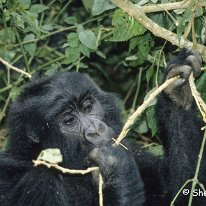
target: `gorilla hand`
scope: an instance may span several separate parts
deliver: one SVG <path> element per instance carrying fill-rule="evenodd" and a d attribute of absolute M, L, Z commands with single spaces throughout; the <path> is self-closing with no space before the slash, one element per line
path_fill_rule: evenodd
<path fill-rule="evenodd" d="M 167 66 L 166 70 L 166 74 L 165 78 L 166 80 L 178 75 L 180 76 L 180 79 L 176 80 L 174 83 L 167 87 L 164 91 L 174 103 L 188 110 L 191 106 L 193 101 L 193 97 L 192 97 L 190 88 L 188 80 L 191 73 L 193 72 L 194 77 L 196 78 L 200 74 L 202 61 L 200 56 L 197 51 L 192 50 L 182 49 L 180 53 L 176 60 L 172 62 Z"/>
<path fill-rule="evenodd" d="M 104 181 L 103 190 L 105 199 L 104 200 L 105 205 L 115 205 L 122 206 L 126 205 L 135 206 L 144 204 L 144 188 L 142 180 L 140 175 L 139 170 L 133 157 L 131 153 L 119 146 L 113 146 L 109 144 L 100 148 L 95 148 L 89 155 L 87 159 L 90 164 L 98 166 L 103 177 L 103 183 Z"/>

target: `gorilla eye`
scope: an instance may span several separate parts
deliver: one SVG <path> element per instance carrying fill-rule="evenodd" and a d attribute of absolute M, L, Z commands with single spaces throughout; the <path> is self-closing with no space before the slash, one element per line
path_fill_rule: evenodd
<path fill-rule="evenodd" d="M 75 117 L 73 116 L 66 116 L 63 122 L 65 123 L 63 124 L 70 125 L 75 121 Z"/>
<path fill-rule="evenodd" d="M 83 109 L 85 113 L 88 113 L 92 110 L 93 106 L 93 102 L 89 100 L 90 101 L 86 101 L 83 105 Z"/>

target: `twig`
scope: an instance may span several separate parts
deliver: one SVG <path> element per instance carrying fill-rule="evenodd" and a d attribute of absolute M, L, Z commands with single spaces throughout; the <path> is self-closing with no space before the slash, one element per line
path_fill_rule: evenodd
<path fill-rule="evenodd" d="M 186 181 L 179 190 L 175 196 L 170 204 L 170 206 L 174 206 L 174 203 L 180 194 L 182 190 L 183 190 L 186 185 L 193 181 L 193 179 L 190 179 Z"/>
<path fill-rule="evenodd" d="M 121 146 L 126 150 L 128 150 L 128 148 L 126 146 L 121 143 L 118 144 Z M 115 142 L 114 144 L 114 146 L 117 140 L 114 138 L 111 139 Z"/>
<path fill-rule="evenodd" d="M 137 117 L 141 115 L 141 114 L 150 104 L 160 92 L 161 92 L 168 86 L 178 79 L 179 78 L 178 76 L 173 78 L 172 78 L 166 81 L 158 88 L 152 93 L 149 95 L 148 99 L 146 99 L 143 103 L 129 118 L 125 124 L 122 130 L 122 131 L 114 144 L 118 145 L 127 134 L 130 128 L 134 123 Z"/>
<path fill-rule="evenodd" d="M 204 122 L 206 123 L 206 105 L 202 99 L 199 93 L 196 88 L 194 82 L 194 78 L 192 73 L 189 78 L 189 82 L 192 94 L 194 98 L 202 116 Z M 200 150 L 198 157 L 198 160 L 196 168 L 195 173 L 192 184 L 189 200 L 188 206 L 191 206 L 192 204 L 193 196 L 193 192 L 198 182 L 198 178 L 199 172 L 200 167 L 203 154 L 206 141 L 206 129 L 205 131 L 202 142 Z"/>
<path fill-rule="evenodd" d="M 49 168 L 53 167 L 54 168 L 62 172 L 62 173 L 77 174 L 81 174 L 83 175 L 99 169 L 98 167 L 92 167 L 85 169 L 87 170 L 82 170 L 68 169 L 60 166 L 56 164 L 47 163 L 47 162 L 39 160 L 33 160 L 34 166 L 43 165 Z"/>
<path fill-rule="evenodd" d="M 199 92 L 197 90 L 195 85 L 194 80 L 193 74 L 191 74 L 189 78 L 189 82 L 192 94 L 192 95 L 194 98 L 199 109 L 202 116 L 204 122 L 206 123 L 206 105 L 202 99 Z"/>
<path fill-rule="evenodd" d="M 22 42 L 20 38 L 19 34 L 16 30 L 15 28 L 15 33 L 19 44 L 21 49 L 21 51 L 23 55 L 24 60 L 26 69 L 27 69 L 27 72 L 30 72 L 30 70 L 27 58 L 24 47 L 23 48 Z"/>
<path fill-rule="evenodd" d="M 103 189 L 103 179 L 101 174 L 99 171 L 99 206 L 103 206 L 103 191 L 102 193 Z"/>
<path fill-rule="evenodd" d="M 177 46 L 181 48 L 185 47 L 186 48 L 191 48 L 193 47 L 193 43 L 190 41 L 186 39 L 183 38 L 185 37 L 180 37 L 180 39 L 177 38 L 177 34 L 174 33 L 160 26 L 145 15 L 145 13 L 141 6 L 139 6 L 128 1 L 122 0 L 111 0 L 116 6 L 120 8 L 129 15 L 133 17 L 141 24 L 147 29 L 151 32 L 156 36 L 164 39 L 168 41 L 172 44 Z M 198 44 L 196 45 L 198 50 L 202 55 L 204 61 L 206 62 L 206 48 L 204 45 Z"/>
<path fill-rule="evenodd" d="M 199 0 L 197 0 L 195 4 L 194 4 L 192 8 L 191 23 L 192 35 L 192 39 L 194 46 L 195 49 L 197 45 L 198 44 L 196 39 L 195 24 L 195 18 L 196 14 L 195 13 L 196 9 L 196 5 L 198 1 Z"/>
<path fill-rule="evenodd" d="M 200 167 L 203 154 L 206 141 L 206 129 L 204 135 L 202 142 L 200 150 L 198 157 L 198 160 L 196 168 L 195 173 L 192 184 L 191 192 L 190 193 L 189 202 L 188 206 L 191 206 L 192 204 L 193 196 L 193 192 L 195 188 L 198 181 L 198 176 Z"/>
<path fill-rule="evenodd" d="M 8 98 L 7 96 L 6 102 L 2 110 L 1 112 L 0 110 L 0 124 L 1 122 L 6 115 L 6 111 L 8 107 L 11 100 L 11 96 L 12 94 L 10 91 Z"/>
<path fill-rule="evenodd" d="M 190 33 L 192 26 L 191 20 L 186 27 L 183 35 L 183 38 L 187 39 L 189 34 L 190 34 Z"/>
<path fill-rule="evenodd" d="M 163 11 L 167 10 L 168 11 L 173 10 L 184 9 L 189 7 L 191 3 L 190 1 L 185 1 L 185 0 L 183 1 L 171 3 L 159 4 L 154 4 L 142 6 L 143 9 L 145 13 L 150 13 Z M 203 7 L 201 6 L 206 6 L 206 2 L 202 1 L 198 2 L 197 6 Z"/>
<path fill-rule="evenodd" d="M 28 73 L 22 70 L 17 68 L 18 67 L 13 66 L 4 60 L 0 57 L 0 59 L 1 63 L 5 65 L 7 67 L 17 72 L 25 75 L 30 78 L 31 78 L 31 75 Z"/>

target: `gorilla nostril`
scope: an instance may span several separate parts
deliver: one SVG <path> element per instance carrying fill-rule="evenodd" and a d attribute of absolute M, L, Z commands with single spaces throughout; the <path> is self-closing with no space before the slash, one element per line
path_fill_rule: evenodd
<path fill-rule="evenodd" d="M 91 138 L 95 138 L 99 135 L 96 133 L 87 133 L 86 135 L 86 139 L 87 137 Z"/>
<path fill-rule="evenodd" d="M 100 123 L 98 129 L 98 130 L 99 133 L 103 133 L 105 130 L 106 129 L 104 124 Z"/>

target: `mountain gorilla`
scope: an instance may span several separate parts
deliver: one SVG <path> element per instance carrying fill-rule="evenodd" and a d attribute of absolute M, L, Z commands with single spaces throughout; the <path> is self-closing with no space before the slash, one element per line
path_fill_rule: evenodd
<path fill-rule="evenodd" d="M 28 84 L 10 108 L 9 119 L 9 135 L 7 149 L 0 155 L 0 206 L 9 206 L 94 206 L 98 205 L 98 192 L 96 182 L 91 174 L 83 175 L 76 175 L 64 174 L 54 169 L 49 169 L 43 166 L 33 167 L 32 160 L 36 159 L 41 150 L 49 148 L 59 148 L 63 156 L 62 167 L 73 169 L 85 169 L 90 165 L 95 165 L 99 167 L 104 181 L 103 190 L 104 206 L 141 206 L 146 205 L 151 206 L 169 205 L 169 203 L 186 180 L 193 177 L 195 169 L 202 137 L 201 127 L 202 123 L 196 116 L 196 109 L 193 101 L 188 83 L 188 78 L 192 71 L 196 77 L 200 74 L 201 59 L 196 52 L 189 50 L 182 50 L 177 59 L 169 64 L 165 71 L 165 80 L 180 74 L 181 78 L 177 80 L 162 93 L 158 99 L 157 114 L 161 130 L 160 136 L 165 150 L 164 158 L 160 159 L 144 152 L 140 147 L 129 144 L 128 139 L 122 142 L 128 147 L 128 151 L 120 146 L 112 146 L 111 138 L 118 136 L 122 128 L 121 115 L 118 106 L 119 102 L 117 97 L 98 88 L 95 84 L 87 75 L 76 73 L 58 73 L 53 76 L 35 80 Z M 206 176 L 202 173 L 206 168 L 204 156 L 199 178 L 202 183 L 206 183 Z M 176 205 L 187 205 L 189 198 L 179 197 Z M 204 199 L 196 198 L 196 205 L 205 205 Z"/>

